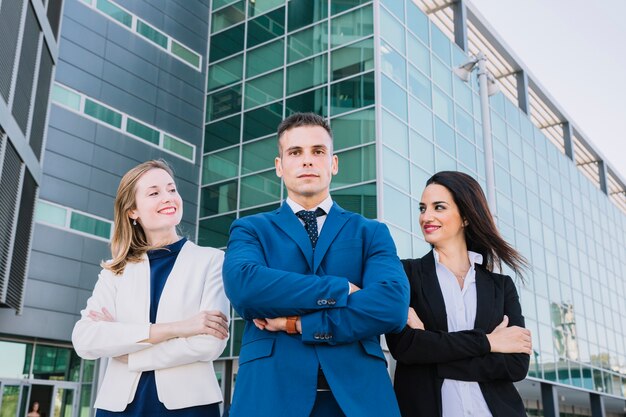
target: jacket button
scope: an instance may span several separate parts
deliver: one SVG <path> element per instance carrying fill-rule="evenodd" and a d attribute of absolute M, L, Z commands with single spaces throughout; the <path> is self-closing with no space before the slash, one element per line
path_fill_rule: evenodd
<path fill-rule="evenodd" d="M 323 305 L 322 301 L 324 300 L 317 300 L 317 305 Z"/>
<path fill-rule="evenodd" d="M 322 300 L 319 300 L 320 305 L 325 305 L 329 302 L 325 299 L 320 299 Z"/>
<path fill-rule="evenodd" d="M 314 335 L 314 339 L 318 340 L 320 339 L 320 335 L 319 333 L 315 333 Z"/>
<path fill-rule="evenodd" d="M 336 303 L 335 299 L 331 298 L 329 299 L 328 300 L 328 304 L 331 305 L 335 305 Z"/>

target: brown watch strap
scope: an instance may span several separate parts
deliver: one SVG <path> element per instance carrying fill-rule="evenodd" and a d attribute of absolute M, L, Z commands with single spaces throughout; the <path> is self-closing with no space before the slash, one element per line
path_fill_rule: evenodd
<path fill-rule="evenodd" d="M 286 319 L 286 332 L 289 334 L 296 334 L 298 333 L 297 329 L 296 324 L 298 317 L 299 316 L 288 316 Z"/>

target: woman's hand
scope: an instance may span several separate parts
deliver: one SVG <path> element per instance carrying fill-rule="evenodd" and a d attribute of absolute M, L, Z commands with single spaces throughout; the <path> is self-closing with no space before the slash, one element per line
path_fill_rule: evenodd
<path fill-rule="evenodd" d="M 202 311 L 188 319 L 181 321 L 172 323 L 177 337 L 189 337 L 202 334 L 215 336 L 220 339 L 225 339 L 228 337 L 229 327 L 226 316 L 221 311 Z"/>
<path fill-rule="evenodd" d="M 409 307 L 408 315 L 407 324 L 410 328 L 415 329 L 425 330 L 425 327 L 423 323 L 417 314 L 415 310 L 411 307 Z"/>
<path fill-rule="evenodd" d="M 103 321 L 114 322 L 115 320 L 114 318 L 108 310 L 104 307 L 103 307 L 100 312 L 99 312 L 92 310 L 89 311 L 88 317 L 97 322 L 99 321 Z"/>
<path fill-rule="evenodd" d="M 505 315 L 502 321 L 487 337 L 491 346 L 491 352 L 498 353 L 525 353 L 530 355 L 532 352 L 532 343 L 531 332 L 527 329 L 517 326 L 508 327 L 509 320 L 507 315 Z"/>

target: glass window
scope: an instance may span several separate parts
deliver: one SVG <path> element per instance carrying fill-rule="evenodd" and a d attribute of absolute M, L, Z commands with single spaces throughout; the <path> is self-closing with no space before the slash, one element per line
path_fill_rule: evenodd
<path fill-rule="evenodd" d="M 243 141 L 245 141 L 275 133 L 279 124 L 282 120 L 282 103 L 275 103 L 267 106 L 249 111 L 244 114 L 243 131 Z"/>
<path fill-rule="evenodd" d="M 433 109 L 435 114 L 440 117 L 447 122 L 452 125 L 454 122 L 453 118 L 454 110 L 453 103 L 451 99 L 444 93 L 439 89 L 435 87 L 433 90 Z"/>
<path fill-rule="evenodd" d="M 468 141 L 462 138 L 458 137 L 457 140 L 457 159 L 469 168 L 475 171 L 476 169 L 476 150 L 475 146 Z"/>
<path fill-rule="evenodd" d="M 369 108 L 332 119 L 330 123 L 333 131 L 333 141 L 334 149 L 337 150 L 358 145 L 366 142 L 374 141 L 376 137 L 375 120 L 375 112 L 373 108 Z"/>
<path fill-rule="evenodd" d="M 428 139 L 433 139 L 433 124 L 432 117 L 433 119 L 432 111 L 416 99 L 412 97 L 409 98 L 410 106 L 410 126 Z"/>
<path fill-rule="evenodd" d="M 132 15 L 125 11 L 121 8 L 108 0 L 97 0 L 96 5 L 97 9 L 124 25 L 130 28 L 132 27 Z"/>
<path fill-rule="evenodd" d="M 327 50 L 328 46 L 328 25 L 327 20 L 319 24 L 291 35 L 288 38 L 288 62 L 293 62 Z"/>
<path fill-rule="evenodd" d="M 411 220 L 410 199 L 408 196 L 393 188 L 386 185 L 384 187 L 384 197 L 383 199 L 385 220 L 393 223 L 407 230 L 411 230 Z"/>
<path fill-rule="evenodd" d="M 204 149 L 205 153 L 238 143 L 239 143 L 241 117 L 237 115 L 205 126 Z"/>
<path fill-rule="evenodd" d="M 245 144 L 243 147 L 242 164 L 242 173 L 246 174 L 274 167 L 274 163 L 275 159 L 278 155 L 277 139 L 275 135 L 271 137 L 257 141 Z"/>
<path fill-rule="evenodd" d="M 414 64 L 418 68 L 426 75 L 430 75 L 430 53 L 429 49 L 425 46 L 418 40 L 412 36 L 413 35 L 408 34 L 407 56 L 410 62 Z"/>
<path fill-rule="evenodd" d="M 170 45 L 172 53 L 176 56 L 180 58 L 190 64 L 195 68 L 199 68 L 200 64 L 200 55 L 176 41 L 172 40 Z"/>
<path fill-rule="evenodd" d="M 437 56 L 443 60 L 449 67 L 451 63 L 451 48 L 450 41 L 447 37 L 436 25 L 432 25 L 432 42 L 431 46 L 433 51 Z"/>
<path fill-rule="evenodd" d="M 404 121 L 408 120 L 407 111 L 408 113 L 407 95 L 405 91 L 387 77 L 383 75 L 382 77 L 382 102 L 385 107 L 390 110 Z"/>
<path fill-rule="evenodd" d="M 293 31 L 323 19 L 327 17 L 328 13 L 328 0 L 288 0 L 289 16 L 288 15 L 289 24 L 289 32 Z"/>
<path fill-rule="evenodd" d="M 236 209 L 237 195 L 237 180 L 230 181 L 201 188 L 200 211 L 200 217 L 233 211 Z"/>
<path fill-rule="evenodd" d="M 407 2 L 407 19 L 406 23 L 408 28 L 416 35 L 426 44 L 429 44 L 429 21 L 428 17 L 424 14 L 414 2 Z"/>
<path fill-rule="evenodd" d="M 473 141 L 474 139 L 474 121 L 471 115 L 462 110 L 459 106 L 455 106 L 456 117 L 455 118 L 457 131 L 463 135 L 467 138 Z"/>
<path fill-rule="evenodd" d="M 80 359 L 74 351 L 69 348 L 43 345 L 37 344 L 35 350 L 32 374 L 35 379 L 70 381 L 79 382 Z"/>
<path fill-rule="evenodd" d="M 367 218 L 373 219 L 377 218 L 376 185 L 372 183 L 373 184 L 366 184 L 354 187 L 344 188 L 340 190 L 332 191 L 332 197 L 335 202 L 343 208 L 352 212 L 359 213 Z"/>
<path fill-rule="evenodd" d="M 411 161 L 427 171 L 428 172 L 434 172 L 434 148 L 433 143 L 422 136 L 412 131 L 411 130 L 410 135 Z"/>
<path fill-rule="evenodd" d="M 332 79 L 336 80 L 357 74 L 374 68 L 373 38 L 370 38 L 333 51 L 331 54 L 331 63 Z"/>
<path fill-rule="evenodd" d="M 408 130 L 406 125 L 388 112 L 383 110 L 382 121 L 383 143 L 403 155 L 408 155 L 409 151 L 408 136 Z"/>
<path fill-rule="evenodd" d="M 131 134 L 159 146 L 160 136 L 160 132 L 146 125 L 131 118 L 127 118 L 126 131 Z"/>
<path fill-rule="evenodd" d="M 138 33 L 146 38 L 162 47 L 162 48 L 167 49 L 168 45 L 168 37 L 156 29 L 140 20 L 138 20 L 136 29 Z"/>
<path fill-rule="evenodd" d="M 372 72 L 336 83 L 331 86 L 331 114 L 339 114 L 350 110 L 359 108 L 374 104 L 374 73 Z"/>
<path fill-rule="evenodd" d="M 194 147 L 188 144 L 183 141 L 166 134 L 164 134 L 163 139 L 163 148 L 175 153 L 191 161 L 194 161 Z"/>
<path fill-rule="evenodd" d="M 249 17 L 253 17 L 262 14 L 267 11 L 281 5 L 285 4 L 285 0 L 255 0 L 248 2 L 248 9 Z"/>
<path fill-rule="evenodd" d="M 304 61 L 288 67 L 287 72 L 287 94 L 290 94 L 325 83 L 327 79 L 327 62 L 326 55 L 323 55 Z"/>
<path fill-rule="evenodd" d="M 244 24 L 240 24 L 227 30 L 211 36 L 210 41 L 209 61 L 214 62 L 226 57 L 242 51 L 244 47 Z"/>
<path fill-rule="evenodd" d="M 111 223 L 72 211 L 70 219 L 70 228 L 76 230 L 104 238 L 109 239 L 111 234 Z"/>
<path fill-rule="evenodd" d="M 76 111 L 80 111 L 80 103 L 81 99 L 80 95 L 57 84 L 54 84 L 51 96 L 51 100 L 58 103 L 66 106 Z"/>
<path fill-rule="evenodd" d="M 371 145 L 342 152 L 337 155 L 339 160 L 339 169 L 338 174 L 333 177 L 331 185 L 335 188 L 376 179 L 376 169 L 375 146 Z"/>
<path fill-rule="evenodd" d="M 207 88 L 210 91 L 232 83 L 240 81 L 242 79 L 243 65 L 243 54 L 234 57 L 220 62 L 220 63 L 209 66 Z"/>
<path fill-rule="evenodd" d="M 219 8 L 235 2 L 236 0 L 213 0 L 212 4 L 212 8 L 213 10 L 217 10 Z"/>
<path fill-rule="evenodd" d="M 82 382 L 92 382 L 94 378 L 94 373 L 96 365 L 96 361 L 94 360 L 83 360 L 83 369 L 81 379 Z"/>
<path fill-rule="evenodd" d="M 281 184 L 281 179 L 277 177 L 274 171 L 270 171 L 263 173 L 257 174 L 245 177 L 241 179 L 241 196 L 240 207 L 245 208 L 269 203 L 280 200 Z"/>
<path fill-rule="evenodd" d="M 382 37 L 395 47 L 400 53 L 405 54 L 405 31 L 401 22 L 396 19 L 388 12 L 382 8 L 380 10 L 380 24 Z"/>
<path fill-rule="evenodd" d="M 449 170 L 457 170 L 457 166 L 456 161 L 453 157 L 443 151 L 439 148 L 435 148 L 435 155 L 436 171 Z"/>
<path fill-rule="evenodd" d="M 420 199 L 423 192 L 426 186 L 426 181 L 434 174 L 434 169 L 426 171 L 416 166 L 411 164 L 410 168 L 411 170 L 411 193 L 415 198 Z M 433 162 L 434 167 L 434 154 L 431 153 L 430 157 Z"/>
<path fill-rule="evenodd" d="M 28 378 L 30 373 L 30 368 L 32 356 L 33 345 L 29 343 L 24 343 L 5 341 L 0 341 L 0 357 L 4 359 L 0 361 L 0 377 L 7 378 L 21 379 Z"/>
<path fill-rule="evenodd" d="M 217 119 L 228 116 L 241 110 L 241 84 L 239 84 L 210 94 L 207 98 L 206 115 L 207 121 L 211 121 Z"/>
<path fill-rule="evenodd" d="M 46 223 L 63 227 L 66 225 L 67 215 L 67 210 L 68 209 L 51 204 L 38 199 L 35 210 L 35 221 Z"/>
<path fill-rule="evenodd" d="M 409 65 L 409 83 L 408 87 L 410 92 L 430 107 L 432 106 L 431 95 L 431 83 L 429 79 L 417 69 L 411 65 Z"/>
<path fill-rule="evenodd" d="M 433 57 L 432 62 L 432 75 L 433 81 L 449 95 L 452 96 L 452 78 L 450 69 L 443 64 L 439 59 Z"/>
<path fill-rule="evenodd" d="M 381 44 L 382 66 L 382 71 L 385 73 L 402 86 L 406 86 L 406 60 L 399 54 L 388 44 L 382 40 Z"/>
<path fill-rule="evenodd" d="M 91 404 L 92 384 L 82 384 L 81 389 L 79 403 L 79 417 L 89 417 L 91 410 Z"/>
<path fill-rule="evenodd" d="M 282 66 L 284 63 L 284 40 L 280 39 L 250 51 L 248 51 L 246 61 L 246 76 L 250 78 L 278 67 Z"/>
<path fill-rule="evenodd" d="M 278 37 L 284 34 L 285 28 L 284 22 L 285 20 L 285 11 L 284 7 L 282 7 L 264 15 L 259 16 L 249 21 L 248 22 L 247 48 L 250 48 L 274 38 Z"/>
<path fill-rule="evenodd" d="M 451 155 L 455 155 L 455 136 L 454 131 L 448 124 L 443 121 L 438 117 L 435 117 L 435 143 L 442 148 Z"/>
<path fill-rule="evenodd" d="M 275 203 L 267 205 L 254 207 L 254 208 L 244 210 L 240 210 L 240 218 L 243 217 L 256 214 L 263 213 L 275 210 L 280 207 L 281 203 Z"/>
<path fill-rule="evenodd" d="M 279 70 L 246 82 L 246 93 L 244 105 L 246 109 L 260 105 L 282 98 L 283 94 L 283 71 Z"/>
<path fill-rule="evenodd" d="M 460 105 L 466 110 L 472 114 L 472 92 L 470 88 L 467 83 L 464 82 L 456 76 L 451 78 L 453 79 L 455 101 Z"/>
<path fill-rule="evenodd" d="M 227 245 L 229 236 L 229 230 L 232 223 L 236 218 L 235 214 L 225 215 L 199 221 L 198 238 L 198 244 L 201 246 L 208 246 L 218 248 L 222 248 Z M 236 323 L 241 321 L 235 321 Z"/>
<path fill-rule="evenodd" d="M 235 147 L 224 151 L 204 156 L 203 160 L 202 175 L 202 185 L 207 184 L 222 180 L 229 179 L 237 176 L 239 171 L 239 147 Z"/>
<path fill-rule="evenodd" d="M 381 0 L 381 3 L 399 19 L 400 19 L 400 21 L 404 22 L 404 1 L 392 0 Z"/>
<path fill-rule="evenodd" d="M 234 320 L 233 325 L 234 330 L 232 334 L 233 356 L 239 356 L 241 348 L 245 323 L 243 320 Z"/>
<path fill-rule="evenodd" d="M 95 102 L 89 99 L 85 99 L 85 105 L 84 112 L 88 115 L 93 117 L 103 122 L 118 128 L 121 128 L 122 115 L 119 113 Z"/>
<path fill-rule="evenodd" d="M 328 91 L 327 87 L 323 87 L 316 90 L 310 91 L 290 98 L 286 100 L 286 116 L 296 112 L 312 112 L 324 116 L 328 116 L 328 108 L 327 104 L 328 98 Z"/>
<path fill-rule="evenodd" d="M 212 33 L 219 31 L 245 20 L 245 2 L 242 0 L 213 13 L 211 21 L 212 27 L 211 29 Z"/>
<path fill-rule="evenodd" d="M 333 15 L 350 9 L 356 7 L 369 1 L 370 0 L 331 0 L 331 14 Z"/>
<path fill-rule="evenodd" d="M 383 147 L 383 174 L 385 183 L 393 184 L 404 191 L 409 192 L 410 166 L 409 161 L 386 147 Z M 394 223 L 398 223 L 393 217 L 389 217 Z"/>
<path fill-rule="evenodd" d="M 373 17 L 372 6 L 370 5 L 331 19 L 331 46 L 335 47 L 367 36 L 373 34 Z"/>

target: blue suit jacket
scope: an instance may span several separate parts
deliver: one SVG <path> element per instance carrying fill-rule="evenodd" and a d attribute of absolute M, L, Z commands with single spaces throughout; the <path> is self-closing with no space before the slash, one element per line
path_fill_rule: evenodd
<path fill-rule="evenodd" d="M 400 417 L 379 339 L 380 334 L 402 330 L 406 323 L 409 298 L 408 283 L 387 227 L 383 224 L 346 211 L 335 203 L 327 216 L 314 251 L 305 229 L 286 203 L 275 211 L 242 218 L 233 223 L 223 270 L 225 290 L 235 309 L 246 320 L 235 390 L 230 417 L 253 416 L 309 417 L 315 400 L 318 366 L 322 368 L 334 395 L 347 417 Z M 277 317 L 301 315 L 303 335 L 258 330 L 250 320 L 254 318 Z M 349 282 L 363 289 L 349 296 Z"/>

